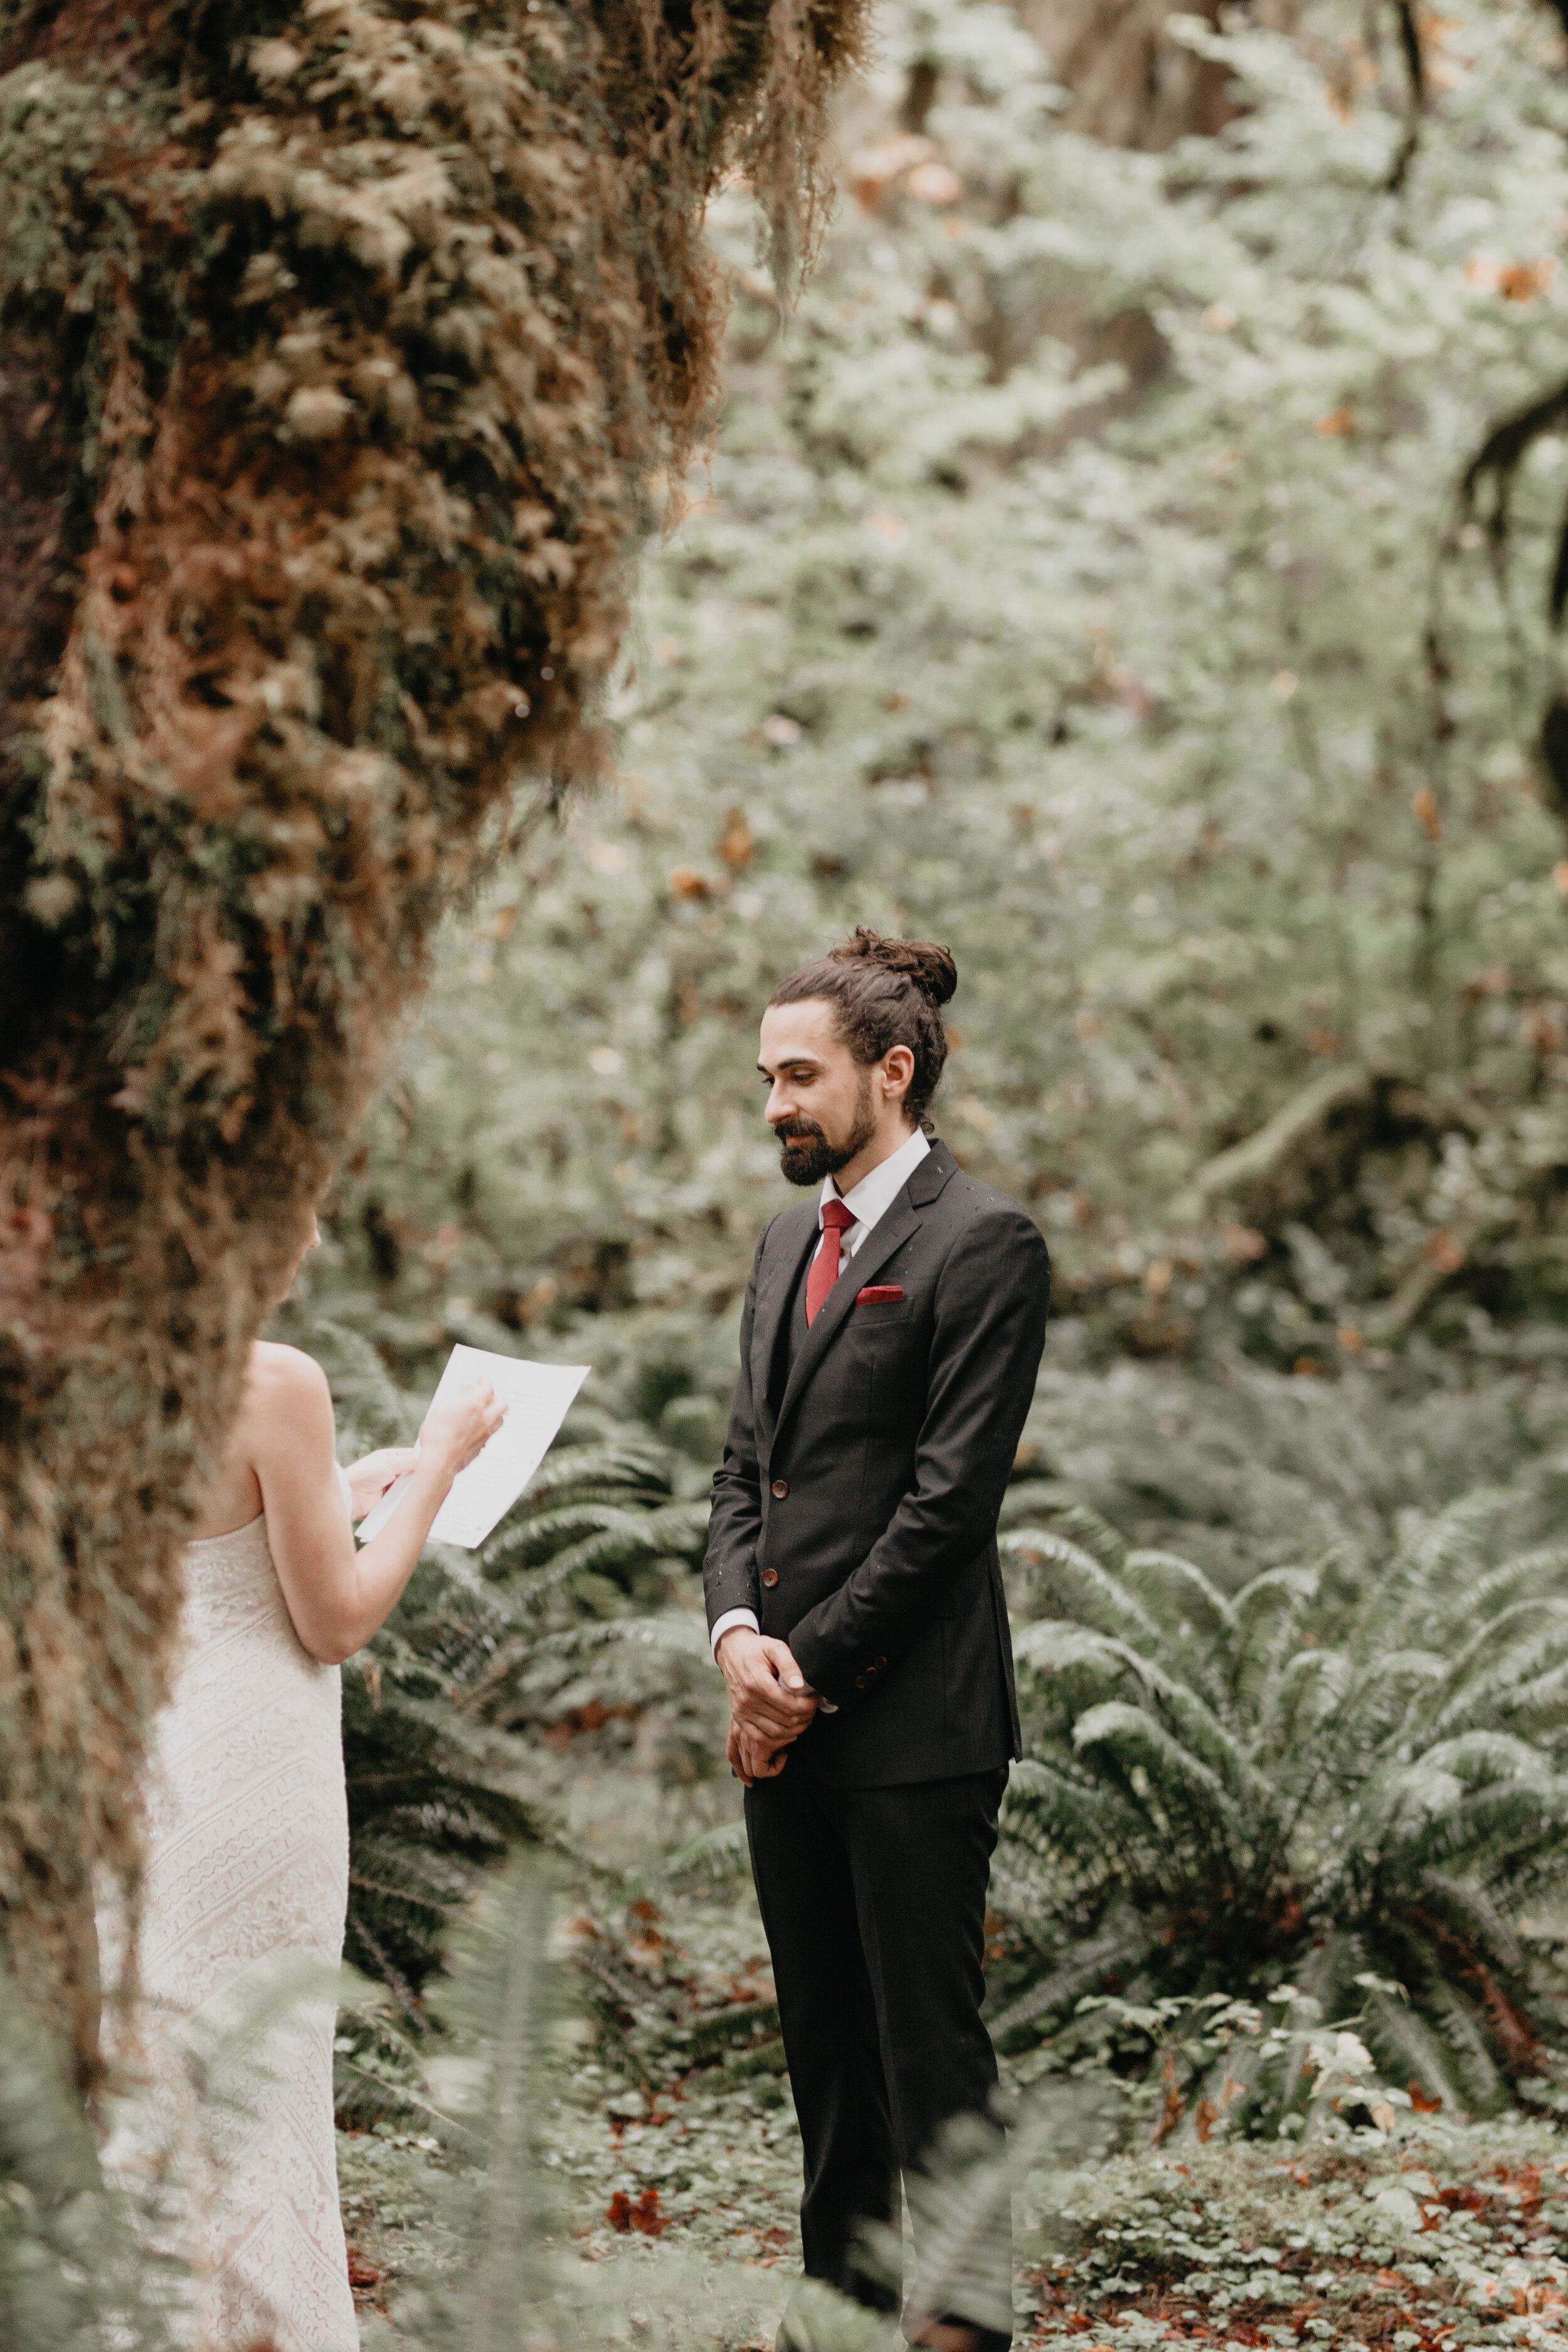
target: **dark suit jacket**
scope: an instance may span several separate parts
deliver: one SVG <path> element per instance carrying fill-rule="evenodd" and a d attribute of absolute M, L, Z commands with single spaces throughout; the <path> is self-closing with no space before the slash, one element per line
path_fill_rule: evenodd
<path fill-rule="evenodd" d="M 930 1780 L 993 1769 L 1021 1752 L 1009 1636 L 995 1538 L 996 1518 L 1033 1391 L 1045 1334 L 1049 1286 L 1048 1255 L 1037 1227 L 1017 1204 L 964 1175 L 939 1140 L 838 1277 L 788 1370 L 784 1323 L 818 1233 L 815 1201 L 783 1212 L 763 1233 L 748 1285 L 741 1329 L 742 1363 L 722 1465 L 717 1474 L 704 1573 L 709 1625 L 732 1607 L 752 1608 L 763 1633 L 786 1639 L 808 1682 L 840 1710 L 816 1719 L 789 1760 L 844 1787 Z M 871 1286 L 901 1286 L 902 1300 L 857 1305 L 857 1293 Z"/>

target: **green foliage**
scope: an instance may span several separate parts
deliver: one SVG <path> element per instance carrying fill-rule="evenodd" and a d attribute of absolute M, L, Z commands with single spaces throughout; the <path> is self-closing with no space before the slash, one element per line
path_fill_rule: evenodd
<path fill-rule="evenodd" d="M 1086 1501 L 1139 1544 L 1190 1551 L 1227 1592 L 1258 1570 L 1346 1543 L 1375 1547 L 1395 1535 L 1405 1512 L 1433 1512 L 1473 1488 L 1479 1465 L 1513 1497 L 1512 1541 L 1541 1541 L 1561 1525 L 1564 1495 L 1559 1444 L 1568 1396 L 1555 1367 L 1474 1378 L 1468 1368 L 1422 1347 L 1392 1371 L 1346 1369 L 1335 1379 L 1282 1377 L 1234 1352 L 1209 1367 L 1120 1362 L 1101 1373 L 1070 1366 L 1071 1325 L 1052 1329 L 1016 1477 L 1004 1503 L 1003 1524 L 1015 1526 L 1065 1501 Z"/>
<path fill-rule="evenodd" d="M 0 2335 L 8 2345 L 47 2347 L 49 2352 L 171 2352 L 175 2339 L 169 2322 L 179 2289 L 174 2267 L 143 2256 L 132 2233 L 131 2207 L 102 2179 L 91 2135 L 47 2046 L 19 2007 L 9 1980 L 0 1977 Z"/>
<path fill-rule="evenodd" d="M 1478 2343 L 1552 2327 L 1563 2282 L 1560 2249 L 1566 2158 L 1559 2126 L 1543 2121 L 1476 2125 L 1423 2113 L 1381 2085 L 1352 2026 L 1311 2031 L 1321 2056 L 1310 2145 L 1201 2140 L 1188 2121 L 1161 2144 L 1110 2153 L 1080 2097 L 1090 2080 L 1045 2076 L 1024 2100 L 1005 2154 L 993 2139 L 952 2148 L 914 2196 L 931 2253 L 912 2284 L 917 2299 L 943 2301 L 1010 2190 L 1020 2269 L 1016 2302 L 1021 2339 L 1037 2347 L 1119 2336 L 1137 2347 L 1204 2327 L 1243 2343 L 1276 2328 L 1279 2341 L 1379 2340 L 1407 2328 L 1415 2342 Z M 781 2268 L 729 2269 L 734 2255 L 779 2247 L 784 2232 L 765 2233 L 794 2186 L 787 2111 L 752 2105 L 711 2060 L 667 2076 L 653 2098 L 583 2056 L 578 2025 L 540 2033 L 530 2055 L 539 2177 L 519 2187 L 520 2209 L 543 2217 L 553 2243 L 539 2267 L 542 2342 L 676 2341 L 738 2349 L 768 2342 L 789 2282 Z M 472 1992 L 459 1975 L 445 2117 L 416 2142 L 403 2134 L 351 2140 L 344 2159 L 359 2242 L 391 2252 L 398 2341 L 426 2342 L 415 2314 L 458 2310 L 473 2272 L 483 2183 L 478 2172 L 506 1971 L 532 1915 L 506 1881 L 487 1892 L 484 1948 Z M 1085 2023 L 1120 2066 L 1135 2042 L 1234 2048 L 1274 2032 L 1247 2003 L 1102 2001 Z M 641 1965 L 708 1979 L 757 1932 L 702 1895 L 675 1899 L 657 1921 L 643 1916 Z M 821 2352 L 896 2345 L 897 2338 L 826 2297 L 791 2296 L 791 2324 Z M 554 2334 L 563 2286 L 581 2301 L 572 2335 Z M 606 2212 L 614 2191 L 644 2218 L 617 2232 Z M 1303 2021 L 1283 2002 L 1261 2003 L 1298 2027 Z"/>
<path fill-rule="evenodd" d="M 447 2149 L 444 2179 L 427 2182 L 441 2214 L 437 2233 L 447 2241 L 440 2268 L 412 2283 L 397 2298 L 397 2336 L 426 2352 L 568 2351 L 626 2342 L 726 2347 L 754 2340 L 756 2281 L 639 2238 L 645 2259 L 585 2263 L 559 2242 L 563 2219 L 581 2232 L 584 2216 L 560 2212 L 540 2126 L 562 2061 L 551 2039 L 552 1973 L 546 1953 L 553 1900 L 538 1862 L 526 1858 L 490 1885 L 456 1940 L 441 2003 L 454 2054 L 444 2063 L 455 2092 L 442 2132 Z M 887 2331 L 826 2292 L 812 2302 L 816 2352 L 883 2352 Z"/>
<path fill-rule="evenodd" d="M 1461 2111 L 1494 2109 L 1568 2028 L 1557 1934 L 1530 1915 L 1554 1896 L 1568 1789 L 1561 1760 L 1568 1720 L 1568 1553 L 1554 1544 L 1499 1558 L 1498 1533 L 1520 1507 L 1509 1495 L 1478 1493 L 1429 1517 L 1409 1514 L 1396 1540 L 1262 1570 L 1228 1595 L 1181 1554 L 1132 1547 L 1085 1506 L 1005 1538 L 1028 1611 L 1016 1635 L 1028 1754 L 1012 1779 L 996 1896 L 1019 1942 L 994 2021 L 1003 2040 L 1034 2036 L 1110 1979 L 1142 2001 L 1160 1994 L 1260 1994 L 1290 1981 L 1331 2019 L 1370 1981 L 1365 2036 L 1387 2073 Z M 1247 2095 L 1236 2120 L 1298 2129 L 1309 2086 L 1301 2030 L 1282 2083 L 1227 2054 Z"/>
<path fill-rule="evenodd" d="M 1551 264 L 1567 188 L 1568 93 L 1548 12 L 1467 8 L 1434 32 L 1432 99 L 1401 173 L 1409 99 L 1396 44 L 1371 53 L 1357 12 L 1321 0 L 1306 34 L 1181 32 L 1237 89 L 1240 109 L 1222 136 L 1133 155 L 1056 130 L 1048 63 L 1008 8 L 957 0 L 887 10 L 882 63 L 845 121 L 847 194 L 811 292 L 788 322 L 746 275 L 731 331 L 728 413 L 694 511 L 648 574 L 640 640 L 614 699 L 623 749 L 616 795 L 537 838 L 448 946 L 437 990 L 343 1204 L 382 1234 L 387 1292 L 440 1318 L 453 1295 L 540 1325 L 594 1291 L 581 1266 L 618 1246 L 622 1302 L 732 1296 L 751 1234 L 777 1202 L 773 1157 L 747 1097 L 756 1013 L 773 979 L 858 919 L 951 940 L 961 965 L 956 1049 L 937 1118 L 968 1166 L 1037 1206 L 1058 1255 L 1061 1308 L 1144 1355 L 1239 1344 L 1266 1363 L 1337 1365 L 1426 1328 L 1462 1349 L 1559 1345 L 1567 993 L 1554 792 L 1533 740 L 1555 659 L 1538 600 L 1562 505 L 1562 436 L 1536 440 L 1513 488 L 1514 572 L 1504 601 L 1458 486 L 1494 418 L 1562 373 Z M 1278 1143 L 1241 1162 L 1226 1156 L 1283 1114 Z M 739 264 L 742 224 L 723 200 L 713 230 Z"/>
<path fill-rule="evenodd" d="M 1405 2352 L 1437 2340 L 1466 2345 L 1497 2340 L 1499 2327 L 1552 2326 L 1560 2287 L 1563 2176 L 1561 2141 L 1538 2125 L 1446 2130 L 1427 2118 L 1386 2143 L 1371 2132 L 1280 2158 L 1242 2147 L 1138 2152 L 1040 2182 L 1032 2211 L 1059 2251 L 1039 2273 L 1040 2321 L 1031 2344 L 1067 2345 L 1089 2324 L 1142 2344 L 1194 2322 L 1237 2342 L 1395 2340 Z"/>
<path fill-rule="evenodd" d="M 467 1968 L 459 1967 L 447 2000 L 458 2023 L 484 2037 L 487 2070 L 481 2133 L 485 2179 L 476 2235 L 474 2266 L 466 2285 L 459 2340 L 466 2352 L 502 2352 L 515 2341 L 519 2312 L 538 2313 L 545 2276 L 537 2189 L 535 2120 L 537 2062 L 543 2037 L 549 1889 L 536 1865 L 518 1867 L 489 1914 L 471 1919 L 467 1931 Z"/>

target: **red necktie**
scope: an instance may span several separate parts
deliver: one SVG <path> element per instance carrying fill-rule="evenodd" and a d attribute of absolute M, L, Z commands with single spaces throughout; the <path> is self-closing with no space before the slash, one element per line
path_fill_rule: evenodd
<path fill-rule="evenodd" d="M 858 1221 L 842 1199 L 831 1198 L 822 1204 L 821 1213 L 824 1232 L 822 1244 L 808 1270 L 805 1309 L 809 1327 L 837 1280 L 841 1267 L 841 1234 L 845 1229 Z"/>

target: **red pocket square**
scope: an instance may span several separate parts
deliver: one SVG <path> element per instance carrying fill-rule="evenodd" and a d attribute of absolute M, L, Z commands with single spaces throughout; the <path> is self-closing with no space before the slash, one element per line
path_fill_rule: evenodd
<path fill-rule="evenodd" d="M 904 1295 L 902 1287 L 897 1285 L 888 1286 L 872 1286 L 862 1288 L 857 1295 L 855 1304 L 858 1306 L 903 1300 Z"/>

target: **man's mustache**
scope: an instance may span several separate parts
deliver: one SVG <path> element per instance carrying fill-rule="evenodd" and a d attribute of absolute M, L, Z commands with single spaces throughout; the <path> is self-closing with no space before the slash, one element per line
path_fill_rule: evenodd
<path fill-rule="evenodd" d="M 775 1139 L 783 1149 L 790 1142 L 809 1139 L 826 1139 L 824 1129 L 815 1121 L 805 1118 L 780 1123 L 773 1130 Z"/>

